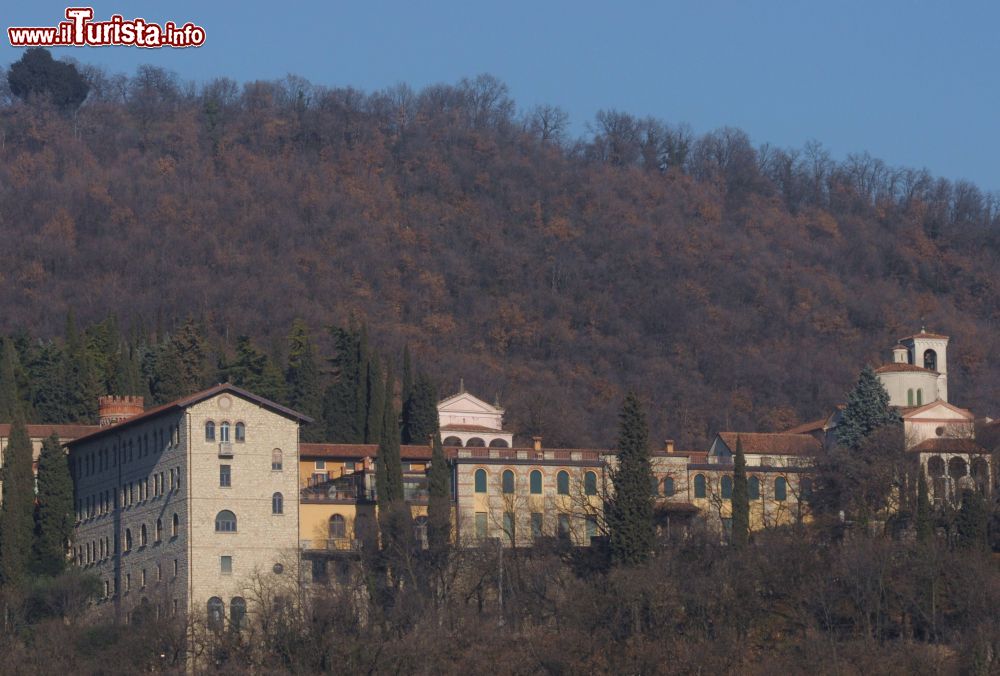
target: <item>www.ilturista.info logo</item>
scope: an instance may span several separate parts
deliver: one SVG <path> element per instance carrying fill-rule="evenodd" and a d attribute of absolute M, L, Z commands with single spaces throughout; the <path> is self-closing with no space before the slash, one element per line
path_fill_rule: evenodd
<path fill-rule="evenodd" d="M 10 27 L 7 34 L 12 47 L 47 46 L 129 46 L 148 48 L 173 47 L 177 48 L 198 47 L 204 44 L 206 37 L 205 29 L 190 22 L 179 26 L 170 20 L 161 25 L 137 17 L 128 21 L 120 15 L 114 15 L 107 21 L 92 21 L 94 14 L 92 7 L 70 7 L 65 10 L 66 21 L 61 21 L 56 27 Z"/>

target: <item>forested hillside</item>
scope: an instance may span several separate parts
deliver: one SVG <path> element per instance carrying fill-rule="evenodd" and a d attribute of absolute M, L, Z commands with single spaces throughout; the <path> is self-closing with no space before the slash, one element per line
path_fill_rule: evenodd
<path fill-rule="evenodd" d="M 293 77 L 277 82 L 185 84 L 150 66 L 130 78 L 80 66 L 91 87 L 87 100 L 74 111 L 3 92 L 0 113 L 0 231 L 4 245 L 0 276 L 0 332 L 62 342 L 68 312 L 85 326 L 115 314 L 120 335 L 162 342 L 190 317 L 203 325 L 212 350 L 233 357 L 239 335 L 249 335 L 283 371 L 292 320 L 306 320 L 321 360 L 334 350 L 326 325 L 366 326 L 370 345 L 397 360 L 405 344 L 446 395 L 464 378 L 467 388 L 489 400 L 499 395 L 518 434 L 544 434 L 547 444 L 612 444 L 617 410 L 626 388 L 636 388 L 649 404 L 653 436 L 677 438 L 681 446 L 703 445 L 717 429 L 775 429 L 813 418 L 844 397 L 865 362 L 884 360 L 895 339 L 926 327 L 952 336 L 949 365 L 951 401 L 982 414 L 1000 415 L 998 264 L 1000 260 L 1000 204 L 970 184 L 936 179 L 923 170 L 895 169 L 864 154 L 836 162 L 817 144 L 794 151 L 756 145 L 736 128 L 697 135 L 685 126 L 608 111 L 599 115 L 588 138 L 568 138 L 566 114 L 551 106 L 520 112 L 503 84 L 488 76 L 413 92 L 404 86 L 374 93 L 318 87 Z"/>

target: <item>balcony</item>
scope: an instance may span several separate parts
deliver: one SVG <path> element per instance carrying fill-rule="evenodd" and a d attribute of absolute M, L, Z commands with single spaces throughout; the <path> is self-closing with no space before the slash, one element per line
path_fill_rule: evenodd
<path fill-rule="evenodd" d="M 328 487 L 315 487 L 302 491 L 300 497 L 300 502 L 304 503 L 319 504 L 331 504 L 356 502 L 359 497 L 359 492 L 355 486 L 330 486 Z"/>
<path fill-rule="evenodd" d="M 320 551 L 339 552 L 356 552 L 361 550 L 361 541 L 353 538 L 342 537 L 344 538 L 337 538 L 306 540 L 300 540 L 300 548 L 305 551 L 309 551 L 316 552 Z"/>
<path fill-rule="evenodd" d="M 219 444 L 218 457 L 223 458 L 229 458 L 233 457 L 232 442 L 220 442 Z"/>

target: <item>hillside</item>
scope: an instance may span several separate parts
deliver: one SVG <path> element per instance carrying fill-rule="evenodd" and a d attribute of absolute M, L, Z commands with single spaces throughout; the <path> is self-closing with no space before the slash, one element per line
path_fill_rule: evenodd
<path fill-rule="evenodd" d="M 306 318 L 318 338 L 324 325 L 365 322 L 371 342 L 390 355 L 408 346 L 448 394 L 463 377 L 468 388 L 488 399 L 499 393 L 515 431 L 545 435 L 547 445 L 611 444 L 616 414 L 626 388 L 637 388 L 649 402 L 653 437 L 674 437 L 682 448 L 703 444 L 718 429 L 774 429 L 816 417 L 845 394 L 863 363 L 885 359 L 896 338 L 926 327 L 951 335 L 951 400 L 980 414 L 1000 414 L 998 265 L 1000 261 L 1000 214 L 996 200 L 966 182 L 950 183 L 916 170 L 894 169 L 864 154 L 836 163 L 817 144 L 796 151 L 754 146 L 743 132 L 727 128 L 698 137 L 685 127 L 611 112 L 599 115 L 591 138 L 567 139 L 565 115 L 552 107 L 517 113 L 504 85 L 488 76 L 416 92 L 403 87 L 377 93 L 315 87 L 297 79 L 241 85 L 223 79 L 197 89 L 151 67 L 128 79 L 87 68 L 91 96 L 75 114 L 5 96 L 0 113 L 0 231 L 5 245 L 0 274 L 0 332 L 58 336 L 71 307 L 79 322 L 95 322 L 113 311 L 125 328 L 179 325 L 188 315 L 200 318 L 230 346 L 244 332 L 268 347 L 283 341 L 294 318 Z"/>

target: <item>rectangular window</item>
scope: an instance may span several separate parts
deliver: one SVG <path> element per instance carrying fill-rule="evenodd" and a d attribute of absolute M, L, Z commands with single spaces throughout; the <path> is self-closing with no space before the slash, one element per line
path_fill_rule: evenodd
<path fill-rule="evenodd" d="M 156 566 L 156 571 L 157 575 L 156 577 L 157 581 L 161 581 L 162 579 L 162 568 L 161 564 L 157 563 Z"/>
<path fill-rule="evenodd" d="M 127 573 L 125 577 L 125 592 L 129 592 L 131 588 L 131 578 L 130 573 Z"/>
<path fill-rule="evenodd" d="M 142 569 L 141 571 L 140 580 L 140 587 L 145 589 L 146 585 L 146 569 Z"/>
<path fill-rule="evenodd" d="M 175 559 L 173 561 L 173 576 L 175 579 L 178 575 L 179 568 L 178 561 L 179 560 Z"/>
<path fill-rule="evenodd" d="M 542 536 L 543 526 L 543 513 L 531 513 L 531 530 L 533 538 L 537 538 Z"/>
<path fill-rule="evenodd" d="M 353 471 L 356 469 L 356 465 L 355 461 L 348 461 L 344 463 L 344 465 L 345 470 L 348 470 Z"/>
<path fill-rule="evenodd" d="M 487 513 L 483 512 L 477 512 L 475 515 L 475 527 L 476 537 L 479 539 L 485 539 L 487 536 Z"/>
<path fill-rule="evenodd" d="M 231 487 L 231 465 L 220 465 L 220 487 Z"/>
<path fill-rule="evenodd" d="M 325 460 L 319 460 L 315 461 L 315 469 L 318 470 L 324 470 L 326 469 L 326 465 Z"/>
<path fill-rule="evenodd" d="M 510 542 L 513 544 L 516 540 L 515 527 L 515 516 L 513 512 L 505 512 L 503 516 L 503 522 L 505 534 Z"/>
<path fill-rule="evenodd" d="M 220 561 L 221 573 L 227 575 L 232 574 L 232 556 L 221 556 Z"/>

